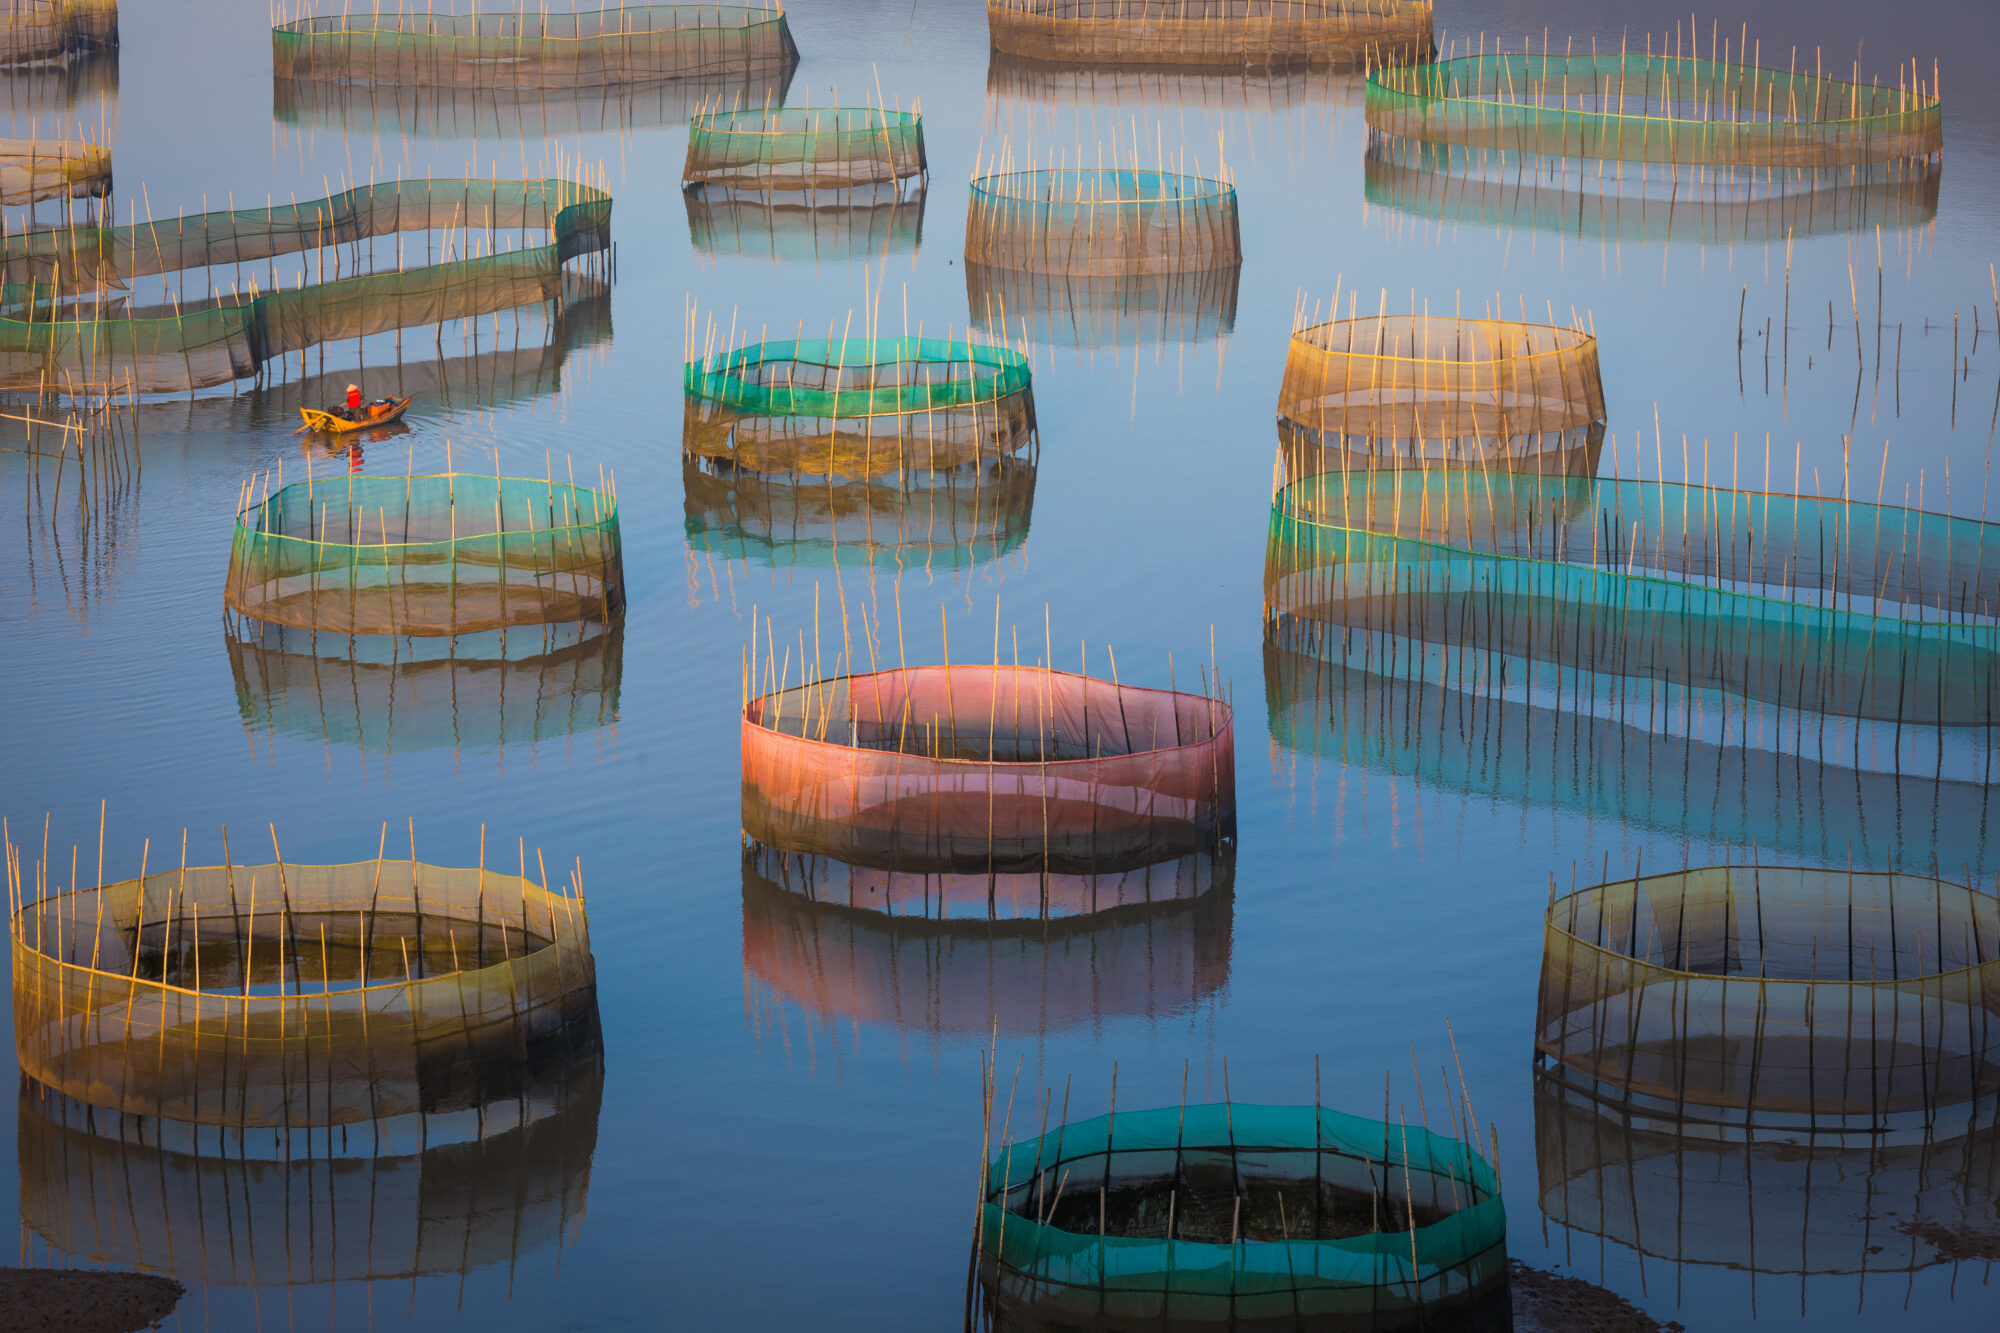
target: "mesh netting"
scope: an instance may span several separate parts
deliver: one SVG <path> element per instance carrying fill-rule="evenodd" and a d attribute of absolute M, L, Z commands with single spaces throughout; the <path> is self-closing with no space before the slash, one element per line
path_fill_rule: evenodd
<path fill-rule="evenodd" d="M 526 12 L 455 15 L 409 12 L 354 13 L 305 18 L 272 30 L 274 78 L 444 87 L 577 88 L 794 68 L 799 55 L 780 8 L 664 3 L 577 13 Z"/>
<path fill-rule="evenodd" d="M 560 180 L 536 181 L 406 181 L 361 188 L 310 203 L 195 215 L 131 226 L 24 233 L 0 242 L 0 386 L 79 392 L 107 387 L 135 392 L 182 391 L 247 377 L 272 358 L 313 345 L 559 299 L 567 261 L 608 247 L 611 199 L 601 191 Z M 87 303 L 71 309 L 52 305 L 74 294 L 120 288 L 132 277 L 248 262 L 404 232 L 473 227 L 547 232 L 551 243 L 402 271 L 339 279 L 289 291 L 240 291 L 201 302 L 149 308 L 118 319 L 94 318 Z"/>
<path fill-rule="evenodd" d="M 743 194 L 715 187 L 684 193 L 691 239 L 697 253 L 713 257 L 727 256 L 789 262 L 821 263 L 915 253 L 920 247 L 927 190 L 920 187 L 908 193 L 888 185 L 810 201 L 791 201 L 759 191 Z"/>
<path fill-rule="evenodd" d="M 1226 183 L 1172 172 L 1104 168 L 1014 171 L 973 180 L 964 254 L 967 263 L 1034 273 L 1114 279 L 1185 273 L 1240 265 L 1242 257 L 1235 189 Z"/>
<path fill-rule="evenodd" d="M 224 597 L 227 607 L 250 618 L 337 634 L 454 635 L 562 621 L 608 621 L 620 615 L 625 601 L 616 498 L 561 482 L 453 474 L 414 477 L 356 476 L 290 485 L 246 507 L 238 517 Z"/>
<path fill-rule="evenodd" d="M 23 205 L 46 199 L 102 197 L 110 192 L 113 182 L 110 150 L 79 140 L 33 139 L 0 139 L 0 206 Z"/>
<path fill-rule="evenodd" d="M 118 20 L 116 0 L 8 0 L 4 13 L 0 13 L 0 66 L 64 64 L 96 52 L 116 50 L 118 43 Z"/>
<path fill-rule="evenodd" d="M 1587 887 L 1552 904 L 1548 913 L 1536 1034 L 1537 1057 L 1561 1073 L 1620 1098 L 1693 1116 L 1878 1126 L 2000 1092 L 2000 901 L 1973 889 L 1915 875 L 1723 865 Z"/>
<path fill-rule="evenodd" d="M 1425 0 L 986 0 L 991 43 L 996 52 L 1044 60 L 1167 65 L 1345 65 L 1426 58 L 1433 50 L 1431 5 Z"/>
<path fill-rule="evenodd" d="M 1321 1108 L 1209 1104 L 1114 1114 L 1063 1126 L 998 1149 L 985 1175 L 979 1232 L 981 1277 L 1003 1310 L 1066 1327 L 1203 1326 L 1363 1329 L 1508 1326 L 1504 1213 L 1495 1173 L 1476 1149 L 1413 1124 L 1378 1122 Z"/>
<path fill-rule="evenodd" d="M 691 361 L 685 366 L 684 454 L 719 459 L 756 472 L 861 477 L 916 469 L 943 471 L 1032 449 L 1035 439 L 1030 369 L 1026 357 L 1007 348 L 959 341 L 905 337 L 769 341 Z"/>
<path fill-rule="evenodd" d="M 1614 676 L 1649 678 L 1822 714 L 1921 726 L 1992 727 L 2000 695 L 2000 527 L 1899 507 L 1676 484 L 1434 469 L 1422 473 L 1328 474 L 1284 486 L 1275 499 L 1265 587 L 1268 613 L 1523 657 Z"/>
<path fill-rule="evenodd" d="M 1334 105 L 1359 105 L 1362 88 L 1354 73 L 1324 66 L 1260 67 L 1222 64 L 1208 68 L 1168 64 L 1095 64 L 1016 57 L 997 50 L 989 56 L 986 87 L 993 120 L 1007 123 L 1033 106 L 1086 108 L 1133 105 L 1157 108 L 1197 108 L 1212 113 L 1240 110 L 1279 114 L 1308 106 L 1323 111 Z"/>
<path fill-rule="evenodd" d="M 906 870 L 1102 873 L 1217 848 L 1235 837 L 1233 728 L 1228 704 L 1201 696 L 1138 688 L 1038 668 L 955 666 L 906 668 L 810 683 L 749 700 L 742 725 L 743 825 L 746 835 L 773 848 L 831 856 L 847 863 Z"/>
<path fill-rule="evenodd" d="M 359 638 L 231 617 L 225 638 L 241 717 L 248 728 L 386 754 L 431 749 L 500 749 L 560 740 L 617 724 L 622 673 L 621 626 L 590 621 L 520 627 L 455 638 Z"/>
<path fill-rule="evenodd" d="M 1042 1034 L 1123 1015 L 1158 1020 L 1187 1012 L 1218 995 L 1229 981 L 1233 922 L 1233 854 L 1181 857 L 1133 871 L 1095 876 L 933 875 L 882 872 L 751 845 L 744 852 L 744 963 L 747 976 L 768 990 L 768 996 L 829 1024 L 876 1023 L 937 1035 Z M 1046 913 L 1039 906 L 1044 884 L 1051 895 Z"/>
<path fill-rule="evenodd" d="M 1278 398 L 1281 486 L 1317 474 L 1455 465 L 1565 475 L 1594 475 L 1606 411 L 1594 337 L 1577 329 L 1500 320 L 1479 320 L 1411 315 L 1338 320 L 1300 329 L 1292 338 Z"/>
<path fill-rule="evenodd" d="M 21 1070 L 66 1097 L 129 1114 L 240 1128 L 337 1125 L 479 1105 L 482 1071 L 516 1064 L 530 1045 L 564 1041 L 566 1029 L 595 1013 L 595 980 L 582 901 L 494 871 L 379 860 L 338 866 L 242 865 L 166 871 L 137 880 L 22 899 L 13 919 L 14 1006 Z"/>
<path fill-rule="evenodd" d="M 1121 278 L 1082 278 L 998 268 L 967 262 L 965 269 L 970 319 L 989 338 L 1089 349 L 1108 346 L 1181 345 L 1226 338 L 1234 329 L 1241 266 Z"/>
<path fill-rule="evenodd" d="M 874 108 L 768 107 L 704 111 L 692 120 L 683 178 L 684 186 L 705 185 L 760 191 L 843 190 L 891 183 L 928 174 L 920 114 Z"/>
<path fill-rule="evenodd" d="M 1012 456 L 970 464 L 945 472 L 918 471 L 884 478 L 775 475 L 745 470 L 714 458 L 687 458 L 683 470 L 687 541 L 690 549 L 781 567 L 850 565 L 954 571 L 997 559 L 1020 547 L 1028 536 L 1038 466 L 1031 456 Z"/>
<path fill-rule="evenodd" d="M 24 1084 L 19 1111 L 20 1217 L 40 1240 L 71 1258 L 218 1285 L 261 1287 L 400 1279 L 513 1263 L 536 1249 L 560 1243 L 583 1214 L 597 1132 L 603 1075 L 601 1048 L 593 1039 L 570 1051 L 532 1058 L 508 1087 L 480 1100 L 472 1117 L 460 1112 L 331 1130 L 279 1134 L 207 1129 L 103 1110 Z"/>
<path fill-rule="evenodd" d="M 0 65 L 0 98 L 16 113 L 100 107 L 117 96 L 119 68 L 117 47 L 96 48 L 56 61 L 31 64 Z"/>
<path fill-rule="evenodd" d="M 1786 1276 L 1908 1273 L 1971 1256 L 1951 1241 L 1967 1227 L 2000 1249 L 2000 1129 L 1958 1124 L 1906 1141 L 1851 1142 L 1835 1134 L 1745 1132 L 1720 1136 L 1665 1121 L 1636 1119 L 1545 1076 L 1536 1078 L 1534 1105 L 1540 1207 L 1548 1220 L 1638 1251 L 1647 1258 Z"/>
<path fill-rule="evenodd" d="M 1942 150 L 1939 99 L 1908 86 L 1881 86 L 1701 59 L 1646 54 L 1560 55 L 1523 53 L 1470 57 L 1431 64 L 1388 66 L 1370 72 L 1365 113 L 1371 132 L 1399 138 L 1520 152 L 1624 161 L 1819 169 L 1929 156 Z"/>

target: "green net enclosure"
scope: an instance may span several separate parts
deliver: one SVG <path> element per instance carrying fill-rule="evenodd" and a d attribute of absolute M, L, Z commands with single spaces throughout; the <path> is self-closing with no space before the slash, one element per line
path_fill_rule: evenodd
<path fill-rule="evenodd" d="M 552 481 L 449 473 L 418 477 L 358 476 L 294 483 L 246 502 L 238 516 L 224 598 L 229 610 L 256 620 L 334 634 L 449 636 L 566 621 L 610 621 L 621 615 L 625 600 L 616 495 Z"/>
<path fill-rule="evenodd" d="M 1233 725 L 1227 703 L 1202 695 L 1146 689 L 1033 667 L 945 666 L 911 667 L 783 685 L 774 664 L 757 663 L 770 688 L 752 698 L 747 675 L 742 733 L 742 802 L 744 835 L 768 846 L 890 869 L 1097 874 L 1218 848 L 1235 837 Z"/>
<path fill-rule="evenodd" d="M 878 186 L 804 198 L 719 189 L 684 192 L 691 241 L 698 256 L 711 261 L 727 258 L 790 263 L 827 263 L 915 254 L 920 250 L 927 189 L 922 186 L 906 191 L 896 186 Z"/>
<path fill-rule="evenodd" d="M 712 187 L 763 192 L 838 191 L 928 177 L 921 114 L 873 107 L 765 107 L 705 109 L 692 119 L 683 176 L 683 188 Z"/>
<path fill-rule="evenodd" d="M 704 351 L 685 365 L 684 456 L 728 462 L 759 473 L 867 477 L 912 470 L 943 471 L 1036 449 L 1035 420 L 1028 359 L 1008 348 L 969 341 L 907 337 L 897 338 L 840 337 L 763 341 L 731 351 Z"/>
<path fill-rule="evenodd" d="M 1434 468 L 1422 472 L 1330 473 L 1285 485 L 1277 492 L 1266 572 L 1266 613 L 1314 621 L 1328 632 L 1366 629 L 1687 689 L 1710 689 L 1791 709 L 1882 723 L 1886 749 L 1913 727 L 1992 729 L 2000 696 L 2000 542 L 1995 525 L 1894 506 L 1678 484 Z"/>
<path fill-rule="evenodd" d="M 1863 1130 L 1929 1122 L 1941 1108 L 2000 1094 L 2000 1024 L 1994 1020 L 2000 977 L 2000 901 L 1974 888 L 1914 875 L 1750 866 L 1720 866 L 1641 876 L 1585 888 L 1550 904 L 1535 1031 L 1537 1060 L 1557 1074 L 1608 1097 L 1684 1117 Z"/>
<path fill-rule="evenodd" d="M 1061 1125 L 1038 1137 L 999 1146 L 984 1169 L 977 1240 L 980 1279 L 998 1310 L 1038 1326 L 1368 1330 L 1509 1327 L 1504 1214 L 1496 1174 L 1474 1146 L 1406 1122 L 1384 1123 L 1317 1107 L 1221 1103 L 1127 1111 Z"/>
<path fill-rule="evenodd" d="M 1425 0 L 986 0 L 990 37 L 995 52 L 1049 61 L 1176 66 L 1234 66 L 1359 65 L 1371 62 L 1428 58 L 1433 50 L 1431 5 Z"/>
<path fill-rule="evenodd" d="M 1382 315 L 1319 323 L 1294 330 L 1277 403 L 1281 485 L 1306 476 L 1444 466 L 1583 476 L 1594 475 L 1603 436 L 1605 405 L 1594 336 L 1579 328 L 1490 319 Z"/>
<path fill-rule="evenodd" d="M 83 140 L 27 139 L 0 139 L 0 206 L 23 205 L 49 199 L 100 198 L 110 193 L 112 186 L 111 151 Z"/>
<path fill-rule="evenodd" d="M 572 13 L 548 12 L 445 14 L 387 11 L 302 17 L 272 28 L 274 78 L 441 87 L 576 88 L 793 69 L 799 55 L 781 8 L 694 4 L 657 4 Z"/>
<path fill-rule="evenodd" d="M 593 1038 L 557 1055 L 537 1055 L 484 1090 L 472 1113 L 420 1113 L 345 1130 L 241 1131 L 108 1111 L 26 1083 L 21 1092 L 18 1124 L 22 1222 L 38 1239 L 69 1258 L 222 1286 L 268 1287 L 401 1280 L 516 1263 L 539 1250 L 562 1246 L 585 1210 L 602 1093 L 602 1046 Z"/>
<path fill-rule="evenodd" d="M 1076 278 L 967 263 L 965 270 L 970 321 L 989 338 L 1084 350 L 1106 347 L 1182 346 L 1226 339 L 1234 330 L 1241 267 L 1236 265 L 1185 272 L 1117 278 Z"/>
<path fill-rule="evenodd" d="M 118 45 L 118 17 L 116 0 L 9 0 L 0 17 L 0 67 L 65 65 L 99 52 L 115 51 Z"/>
<path fill-rule="evenodd" d="M 353 636 L 231 616 L 224 630 L 240 715 L 251 737 L 278 735 L 384 755 L 430 750 L 496 750 L 561 745 L 616 726 L 619 717 L 623 642 L 620 622 L 582 621 L 526 626 L 453 637 Z"/>
<path fill-rule="evenodd" d="M 977 177 L 972 183 L 964 256 L 968 265 L 1079 278 L 1125 279 L 1236 267 L 1242 260 L 1236 193 L 1231 183 L 1174 172 L 1104 168 L 1009 171 Z"/>
<path fill-rule="evenodd" d="M 594 969 L 581 894 L 545 889 L 521 875 L 383 859 L 330 867 L 282 863 L 178 868 L 112 884 L 54 893 L 47 864 L 24 870 L 17 849 L 10 861 L 16 1050 L 23 1072 L 56 1093 L 109 1110 L 188 1123 L 239 1128 L 329 1126 L 477 1106 L 481 1070 L 506 1070 L 527 1047 L 563 1043 L 596 1012 Z"/>
<path fill-rule="evenodd" d="M 1430 64 L 1382 65 L 1369 73 L 1365 115 L 1372 135 L 1513 152 L 1632 162 L 1815 170 L 1930 157 L 1942 151 L 1941 102 L 1912 66 L 1904 66 L 1898 84 L 1885 85 L 1687 57 L 1632 53 L 1559 56 L 1546 51 L 1469 57 Z"/>

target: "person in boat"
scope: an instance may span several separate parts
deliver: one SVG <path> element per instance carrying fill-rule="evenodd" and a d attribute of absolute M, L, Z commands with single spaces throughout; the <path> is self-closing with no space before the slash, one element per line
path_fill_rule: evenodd
<path fill-rule="evenodd" d="M 349 420 L 361 420 L 365 419 L 362 409 L 362 396 L 357 384 L 350 383 L 347 387 L 345 406 L 345 417 Z"/>

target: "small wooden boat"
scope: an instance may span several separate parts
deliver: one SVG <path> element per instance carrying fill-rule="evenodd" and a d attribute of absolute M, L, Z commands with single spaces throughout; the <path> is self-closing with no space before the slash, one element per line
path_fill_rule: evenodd
<path fill-rule="evenodd" d="M 350 419 L 336 412 L 305 408 L 300 409 L 305 425 L 299 429 L 341 433 L 361 430 L 395 421 L 405 412 L 413 400 L 412 396 L 394 402 L 381 409 L 379 414 L 356 420 Z"/>

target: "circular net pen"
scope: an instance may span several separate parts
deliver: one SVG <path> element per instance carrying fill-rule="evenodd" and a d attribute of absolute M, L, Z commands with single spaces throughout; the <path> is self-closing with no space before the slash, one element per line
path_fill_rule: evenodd
<path fill-rule="evenodd" d="M 415 477 L 351 476 L 339 481 L 294 483 L 243 507 L 238 515 L 225 594 L 228 609 L 253 619 L 329 633 L 450 636 L 566 621 L 611 621 L 623 612 L 624 586 L 615 495 L 550 481 L 448 473 Z"/>
<path fill-rule="evenodd" d="M 698 255 L 712 262 L 723 258 L 767 260 L 776 263 L 827 263 L 915 254 L 920 248 L 927 187 L 905 192 L 895 185 L 844 191 L 830 198 L 777 196 L 706 190 L 684 192 L 691 242 Z"/>
<path fill-rule="evenodd" d="M 0 17 L 0 68 L 68 65 L 105 52 L 115 52 L 119 44 L 117 0 L 10 0 Z"/>
<path fill-rule="evenodd" d="M 1378 1330 L 1507 1327 L 1506 1222 L 1495 1173 L 1474 1147 L 1411 1124 L 1379 1122 L 1316 1107 L 1207 1104 L 1115 1114 L 1070 1124 L 999 1149 L 983 1173 L 978 1238 L 980 1276 L 990 1301 L 1003 1316 L 1068 1328 L 1196 1328 Z"/>
<path fill-rule="evenodd" d="M 1900 85 L 1886 86 L 1704 59 L 1647 54 L 1555 55 L 1545 52 L 1470 57 L 1429 64 L 1385 66 L 1370 71 L 1365 117 L 1372 136 L 1511 152 L 1681 166 L 1713 165 L 1811 171 L 1935 156 L 1942 147 L 1941 103 L 1908 66 Z"/>
<path fill-rule="evenodd" d="M 1426 59 L 1433 53 L 1432 10 L 1428 0 L 1154 0 L 986 0 L 990 38 L 994 52 L 1053 62 L 1208 67 L 1356 66 L 1394 60 Z"/>
<path fill-rule="evenodd" d="M 1615 1101 L 1689 1118 L 1821 1128 L 1882 1128 L 1934 1120 L 1940 1109 L 2000 1094 L 2000 1024 L 1995 1018 L 2000 982 L 2000 900 L 1967 887 L 1915 875 L 1722 865 L 1587 887 L 1553 903 L 1548 911 L 1536 1032 L 1537 1060 L 1559 1076 Z"/>
<path fill-rule="evenodd" d="M 1297 329 L 1292 337 L 1278 397 L 1279 485 L 1319 474 L 1466 467 L 1572 476 L 1594 476 L 1604 433 L 1605 407 L 1595 337 L 1579 329 L 1501 320 L 1480 320 L 1412 315 L 1338 320 Z"/>
<path fill-rule="evenodd" d="M 1205 696 L 1131 687 L 1039 667 L 940 666 L 904 668 L 810 682 L 747 699 L 742 726 L 742 815 L 745 836 L 785 851 L 825 855 L 846 863 L 899 870 L 1097 874 L 1221 848 L 1235 837 L 1233 726 L 1228 704 Z"/>
<path fill-rule="evenodd" d="M 1242 260 L 1236 192 L 1230 183 L 1172 172 L 1105 168 L 1010 171 L 973 180 L 964 254 L 967 265 L 1072 278 L 1126 280 L 1237 267 Z"/>
<path fill-rule="evenodd" d="M 768 341 L 692 360 L 685 368 L 684 456 L 766 474 L 865 477 L 913 471 L 943 472 L 1038 450 L 1029 360 L 1011 349 L 969 342 L 907 337 Z"/>
<path fill-rule="evenodd" d="M 484 868 L 445 868 L 386 858 L 330 867 L 280 863 L 177 869 L 92 888 L 23 896 L 18 855 L 11 863 L 15 1031 L 21 1071 L 56 1093 L 124 1114 L 240 1129 L 334 1126 L 477 1107 L 530 1050 L 557 1049 L 595 1019 L 595 978 L 582 899 Z"/>
<path fill-rule="evenodd" d="M 379 11 L 303 17 L 272 28 L 273 75 L 279 81 L 327 81 L 451 88 L 565 89 L 792 70 L 800 57 L 781 8 L 702 4 L 656 4 L 574 13 L 544 12 L 449 14 Z"/>
<path fill-rule="evenodd" d="M 0 206 L 26 205 L 48 199 L 94 199 L 108 196 L 112 188 L 112 157 L 109 149 L 81 140 L 27 139 L 0 139 Z"/>
<path fill-rule="evenodd" d="M 842 191 L 928 178 L 921 114 L 868 107 L 861 108 L 768 106 L 734 110 L 710 109 L 697 114 L 691 123 L 683 179 L 683 189 L 712 187 L 753 192 Z"/>

